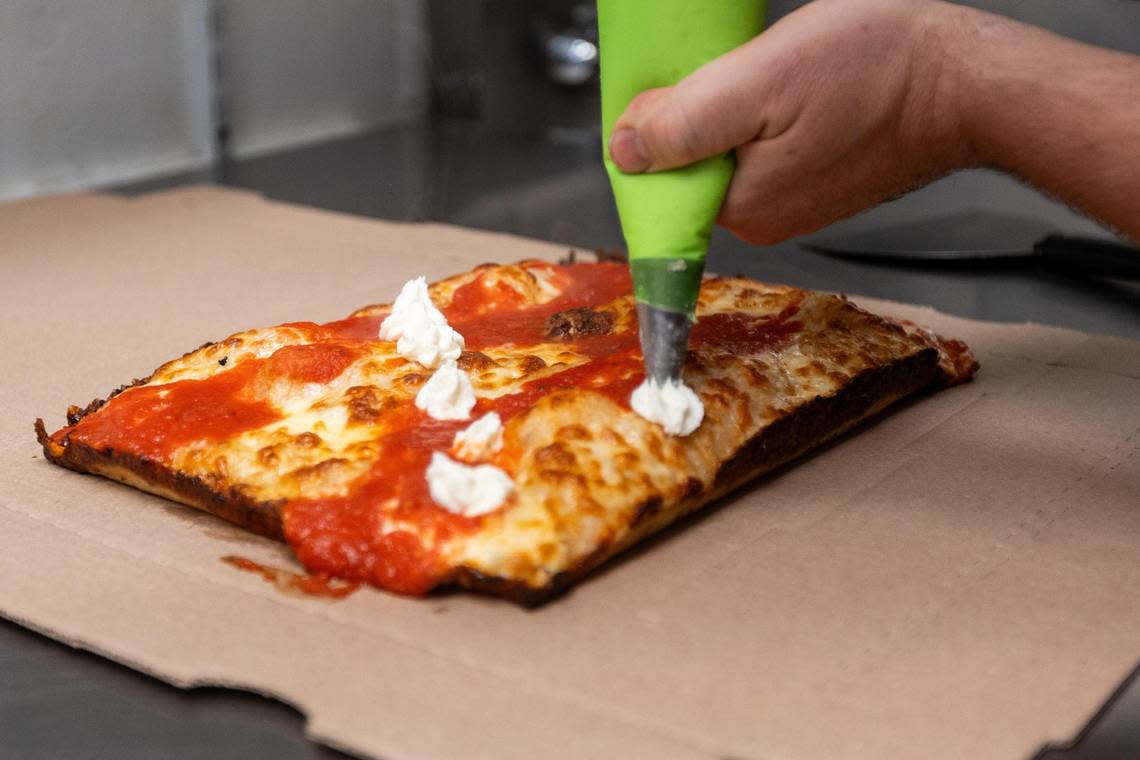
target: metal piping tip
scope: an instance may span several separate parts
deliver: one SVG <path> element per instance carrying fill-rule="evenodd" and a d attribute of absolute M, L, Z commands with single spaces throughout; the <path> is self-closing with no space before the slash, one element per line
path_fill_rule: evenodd
<path fill-rule="evenodd" d="M 670 381 L 680 381 L 687 351 L 689 335 L 692 327 L 692 320 L 688 314 L 658 307 L 638 301 L 637 306 L 641 342 L 647 377 L 660 385 Z"/>

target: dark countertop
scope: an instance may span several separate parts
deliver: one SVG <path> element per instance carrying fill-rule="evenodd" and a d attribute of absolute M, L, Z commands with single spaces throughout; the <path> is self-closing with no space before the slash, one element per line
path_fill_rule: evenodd
<path fill-rule="evenodd" d="M 502 134 L 456 123 L 396 126 L 366 135 L 224 164 L 215 168 L 115 189 L 127 195 L 191 183 L 214 183 L 253 189 L 275 199 L 370 216 L 409 221 L 440 221 L 552 240 L 584 249 L 624 247 L 594 133 L 587 130 L 556 130 L 541 134 Z M 281 703 L 255 695 L 220 689 L 179 690 L 93 655 L 72 648 L 0 620 L 0 757 L 69 759 L 88 758 L 335 758 L 344 756 L 306 741 L 301 715 Z M 1140 287 L 1134 284 L 1052 274 L 1027 266 L 937 269 L 914 266 L 892 268 L 876 263 L 836 259 L 807 251 L 794 241 L 770 247 L 752 247 L 718 230 L 710 254 L 709 269 L 805 287 L 848 292 L 929 305 L 946 312 L 981 319 L 1041 323 L 1140 339 Z M 831 232 L 860 230 L 969 209 L 985 209 L 1036 217 L 1061 232 L 1103 234 L 1095 225 L 1005 177 L 984 171 L 953 176 L 832 228 Z M 1073 750 L 1043 750 L 1039 760 L 1101 760 L 1140 756 L 1140 682 L 1123 685 Z"/>

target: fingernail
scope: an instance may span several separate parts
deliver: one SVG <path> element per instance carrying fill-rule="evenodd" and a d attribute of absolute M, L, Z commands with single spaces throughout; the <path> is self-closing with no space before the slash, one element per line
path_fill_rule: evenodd
<path fill-rule="evenodd" d="M 640 173 L 646 171 L 649 167 L 650 162 L 639 134 L 635 128 L 621 128 L 612 134 L 610 142 L 610 154 L 612 159 L 622 171 L 630 173 Z"/>

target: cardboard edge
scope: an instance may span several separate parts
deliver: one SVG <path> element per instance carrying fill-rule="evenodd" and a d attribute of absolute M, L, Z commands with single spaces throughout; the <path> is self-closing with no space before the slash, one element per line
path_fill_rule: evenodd
<path fill-rule="evenodd" d="M 1118 685 L 1087 720 L 1071 739 L 1061 741 L 1055 740 L 1047 740 L 1030 760 L 1065 760 L 1054 756 L 1057 753 L 1080 753 L 1082 746 L 1120 704 L 1129 690 L 1135 687 L 1140 689 L 1140 662 L 1139 660 Z"/>

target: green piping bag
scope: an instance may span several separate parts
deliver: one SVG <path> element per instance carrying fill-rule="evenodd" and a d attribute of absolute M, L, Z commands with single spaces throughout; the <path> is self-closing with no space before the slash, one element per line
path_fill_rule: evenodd
<path fill-rule="evenodd" d="M 613 124 L 636 95 L 647 89 L 673 85 L 702 65 L 753 38 L 762 30 L 764 0 L 598 0 L 604 161 L 613 189 L 629 254 L 648 377 L 661 383 L 680 378 L 710 235 L 734 169 L 734 156 L 725 153 L 682 168 L 650 174 L 626 175 L 610 159 L 608 146 Z"/>

